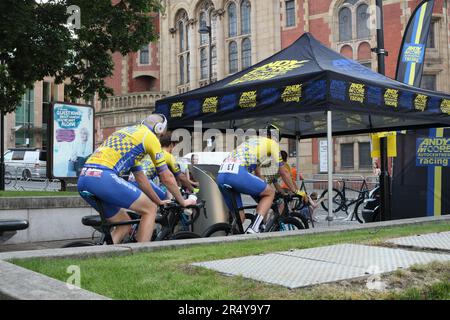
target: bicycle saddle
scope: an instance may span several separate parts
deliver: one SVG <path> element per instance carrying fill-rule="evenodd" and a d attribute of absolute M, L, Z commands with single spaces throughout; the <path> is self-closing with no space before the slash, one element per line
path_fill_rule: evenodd
<path fill-rule="evenodd" d="M 0 220 L 0 233 L 8 231 L 12 231 L 23 230 L 28 228 L 29 224 L 27 220 Z"/>
<path fill-rule="evenodd" d="M 101 217 L 98 215 L 88 215 L 90 216 L 86 216 L 82 217 L 82 224 L 86 226 L 96 227 L 101 225 L 102 224 Z"/>

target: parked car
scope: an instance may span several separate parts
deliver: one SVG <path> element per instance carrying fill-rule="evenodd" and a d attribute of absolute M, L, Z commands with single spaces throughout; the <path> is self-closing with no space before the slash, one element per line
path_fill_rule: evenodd
<path fill-rule="evenodd" d="M 8 150 L 5 154 L 5 169 L 7 175 L 14 178 L 21 178 L 27 180 L 35 178 L 46 178 L 46 171 L 47 153 L 45 150 L 37 149 L 38 148 L 32 149 L 15 148 Z"/>

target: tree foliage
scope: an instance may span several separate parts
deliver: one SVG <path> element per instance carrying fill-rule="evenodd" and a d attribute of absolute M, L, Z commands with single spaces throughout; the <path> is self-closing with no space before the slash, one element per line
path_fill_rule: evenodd
<path fill-rule="evenodd" d="M 45 1 L 35 0 L 1 0 L 0 5 L 0 108 L 7 113 L 15 110 L 27 88 L 32 88 L 35 81 L 41 80 L 46 76 L 55 77 L 55 83 L 67 82 L 65 87 L 68 96 L 73 99 L 80 98 L 91 100 L 97 91 L 102 99 L 113 92 L 106 86 L 104 79 L 112 75 L 114 67 L 111 54 L 116 51 L 125 54 L 139 50 L 141 46 L 157 39 L 157 31 L 154 18 L 161 9 L 160 0 L 49 0 Z M 67 23 L 75 20 L 67 8 L 73 5 L 79 7 L 80 21 L 79 28 L 69 29 Z"/>

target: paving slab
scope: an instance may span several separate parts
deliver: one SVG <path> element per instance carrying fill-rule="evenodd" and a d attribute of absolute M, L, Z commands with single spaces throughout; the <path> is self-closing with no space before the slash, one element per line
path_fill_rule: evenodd
<path fill-rule="evenodd" d="M 373 269 L 381 273 L 394 271 L 400 268 L 407 268 L 415 264 L 426 264 L 435 261 L 450 261 L 450 255 L 445 255 L 434 253 L 416 252 L 407 250 L 352 244 L 339 244 L 330 246 L 284 252 L 280 254 L 318 261 L 324 261 L 336 264 L 362 268 L 366 270 Z"/>
<path fill-rule="evenodd" d="M 328 262 L 309 260 L 296 257 L 279 254 L 267 254 L 263 255 L 221 260 L 207 262 L 195 263 L 193 265 L 215 270 L 228 275 L 240 276 L 255 280 L 284 286 L 291 289 L 318 284 L 366 276 L 366 272 L 361 268 L 357 268 L 340 265 L 334 265 Z"/>
<path fill-rule="evenodd" d="M 446 251 L 450 251 L 450 231 L 448 232 L 443 232 L 412 236 L 392 239 L 386 242 L 402 246 L 424 249 L 442 250 Z"/>
<path fill-rule="evenodd" d="M 324 247 L 300 250 L 293 250 L 262 255 L 195 263 L 193 265 L 210 269 L 229 275 L 238 275 L 248 278 L 269 283 L 281 285 L 290 288 L 296 288 L 319 284 L 363 277 L 376 273 L 392 272 L 400 268 L 406 268 L 416 264 L 426 264 L 435 261 L 450 261 L 450 255 L 409 251 L 401 249 L 396 249 L 349 244 L 343 244 Z"/>

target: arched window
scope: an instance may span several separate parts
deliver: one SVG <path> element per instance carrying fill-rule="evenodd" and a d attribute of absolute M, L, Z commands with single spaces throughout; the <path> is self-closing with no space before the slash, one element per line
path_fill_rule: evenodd
<path fill-rule="evenodd" d="M 200 18 L 199 20 L 200 24 L 200 28 L 204 28 L 208 25 L 207 22 L 207 16 L 206 12 L 202 11 L 200 14 Z M 207 44 L 208 40 L 208 34 L 202 34 L 204 33 L 200 34 L 200 45 L 203 45 Z"/>
<path fill-rule="evenodd" d="M 179 52 L 181 52 L 185 51 L 185 30 L 183 21 L 179 21 L 178 23 L 179 37 Z"/>
<path fill-rule="evenodd" d="M 339 11 L 339 41 L 347 41 L 352 39 L 352 20 L 351 11 L 349 8 L 345 7 Z"/>
<path fill-rule="evenodd" d="M 178 64 L 177 69 L 178 75 L 178 85 L 184 85 L 189 82 L 189 66 L 187 66 L 189 63 L 189 32 L 188 17 L 187 13 L 184 9 L 180 9 L 176 15 L 175 24 L 178 38 L 174 40 L 178 42 L 178 50 L 176 60 Z"/>
<path fill-rule="evenodd" d="M 229 73 L 234 73 L 238 71 L 238 56 L 237 43 L 234 41 L 233 41 L 229 43 Z"/>
<path fill-rule="evenodd" d="M 242 42 L 242 69 L 245 69 L 251 66 L 251 41 L 249 38 L 245 38 Z"/>
<path fill-rule="evenodd" d="M 228 7 L 228 21 L 229 33 L 229 37 L 233 37 L 237 36 L 237 19 L 236 4 L 233 2 L 231 2 Z"/>
<path fill-rule="evenodd" d="M 246 0 L 241 1 L 241 34 L 249 34 L 251 31 L 251 6 L 250 1 Z"/>
<path fill-rule="evenodd" d="M 357 21 L 357 38 L 359 39 L 366 38 L 370 37 L 369 20 L 368 5 L 364 4 L 361 4 L 357 9 L 356 15 Z"/>
<path fill-rule="evenodd" d="M 201 75 L 200 73 L 201 79 L 206 79 L 208 75 L 208 66 L 207 50 L 204 48 L 203 47 L 200 51 L 200 59 Z"/>
<path fill-rule="evenodd" d="M 183 68 L 185 68 L 184 63 L 184 57 L 182 56 L 180 56 L 179 61 L 179 65 L 180 71 L 179 69 L 180 74 L 179 85 L 184 84 L 184 73 L 185 69 Z"/>

